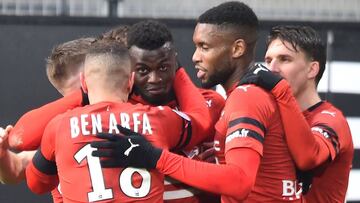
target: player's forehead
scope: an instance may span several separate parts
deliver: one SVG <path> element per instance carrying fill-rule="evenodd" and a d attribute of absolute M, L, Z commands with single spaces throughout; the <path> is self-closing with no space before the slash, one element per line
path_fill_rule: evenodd
<path fill-rule="evenodd" d="M 130 49 L 130 54 L 132 59 L 134 63 L 147 63 L 154 64 L 172 61 L 174 60 L 176 53 L 172 47 L 172 46 L 167 43 L 164 44 L 164 45 L 157 49 L 151 50 L 143 49 L 136 46 L 132 46 Z"/>
<path fill-rule="evenodd" d="M 193 35 L 193 42 L 196 44 L 206 43 L 204 44 L 220 43 L 228 35 L 228 31 L 223 29 L 221 29 L 219 25 L 204 23 L 198 23 L 195 28 Z"/>
<path fill-rule="evenodd" d="M 270 42 L 266 51 L 265 58 L 268 57 L 274 57 L 286 55 L 292 56 L 297 54 L 299 52 L 297 51 L 296 51 L 290 42 L 277 38 Z"/>

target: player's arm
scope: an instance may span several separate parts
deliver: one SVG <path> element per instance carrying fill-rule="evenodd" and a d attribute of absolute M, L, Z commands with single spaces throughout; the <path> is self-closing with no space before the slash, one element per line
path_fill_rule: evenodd
<path fill-rule="evenodd" d="M 208 108 L 207 107 L 206 102 L 204 98 L 188 76 L 183 68 L 181 68 L 176 72 L 176 76 L 174 80 L 174 89 L 181 111 L 185 113 L 190 119 L 190 125 L 186 126 L 187 129 L 185 129 L 183 138 L 180 140 L 180 144 L 175 148 L 183 148 L 190 149 L 204 140 L 210 134 L 211 130 L 211 116 Z"/>
<path fill-rule="evenodd" d="M 291 91 L 289 84 L 283 79 L 267 70 L 264 66 L 256 65 L 254 69 L 245 75 L 240 82 L 240 84 L 246 84 L 250 83 L 255 84 L 271 92 L 275 97 L 280 111 L 284 129 L 285 131 L 285 135 L 289 150 L 295 162 L 299 169 L 306 170 L 311 169 L 317 166 L 335 156 L 338 146 L 338 142 L 335 142 L 335 146 L 330 146 L 320 133 L 312 130 L 303 115 Z M 332 138 L 337 137 L 336 134 L 332 133 L 328 130 L 326 130 L 329 134 Z M 328 126 L 326 126 L 327 129 L 332 129 Z"/>
<path fill-rule="evenodd" d="M 219 194 L 228 195 L 237 199 L 245 199 L 253 187 L 256 177 L 257 170 L 260 162 L 260 157 L 259 153 L 252 149 L 248 148 L 234 148 L 230 150 L 225 154 L 226 160 L 226 165 L 219 165 L 193 160 L 152 146 L 149 141 L 142 136 L 125 128 L 120 127 L 119 131 L 126 136 L 114 136 L 110 134 L 98 134 L 97 138 L 107 139 L 107 141 L 95 141 L 90 144 L 98 150 L 93 151 L 92 155 L 98 157 L 106 157 L 106 159 L 101 159 L 101 164 L 103 168 L 112 167 L 126 167 L 130 166 L 140 168 L 156 169 L 163 173 L 190 185 L 208 191 Z M 139 146 L 131 148 L 135 144 Z M 125 153 L 131 149 L 130 153 Z"/>
<path fill-rule="evenodd" d="M 260 155 L 254 150 L 247 148 L 234 148 L 227 152 L 225 156 L 226 158 L 226 164 L 219 165 L 193 160 L 164 150 L 158 162 L 156 169 L 162 173 L 194 187 L 214 193 L 224 195 L 230 196 L 239 200 L 245 199 L 252 189 L 255 182 L 257 170 L 260 162 Z"/>
<path fill-rule="evenodd" d="M 56 119 L 53 119 L 46 128 L 41 143 L 41 147 L 37 151 L 34 156 L 32 160 L 29 164 L 26 169 L 26 178 L 29 189 L 33 192 L 37 194 L 42 194 L 50 191 L 56 187 L 59 182 L 57 174 L 57 169 L 55 161 L 55 140 L 56 134 L 55 130 L 57 127 Z"/>
<path fill-rule="evenodd" d="M 309 126 L 299 107 L 296 100 L 293 95 L 289 85 L 285 80 L 281 80 L 271 91 L 275 97 L 278 104 L 282 119 L 285 132 L 286 139 L 290 152 L 292 155 L 297 166 L 303 170 L 308 170 L 316 167 L 325 162 L 334 158 L 339 149 L 336 132 L 330 126 L 325 123 L 313 126 Z"/>
<path fill-rule="evenodd" d="M 253 187 L 260 162 L 260 158 L 262 154 L 262 144 L 267 124 L 262 121 L 268 119 L 271 113 L 262 113 L 263 109 L 267 109 L 266 103 L 266 98 L 256 104 L 251 101 L 242 98 L 248 95 L 247 91 L 228 99 L 227 107 L 225 107 L 224 117 L 230 117 L 228 125 L 225 154 L 226 165 L 217 165 L 189 159 L 152 146 L 144 137 L 127 129 L 120 129 L 121 133 L 128 136 L 97 135 L 97 137 L 108 140 L 92 142 L 91 146 L 98 149 L 91 154 L 94 156 L 108 158 L 101 160 L 102 167 L 123 167 L 156 168 L 161 172 L 189 185 L 218 194 L 228 195 L 239 200 L 246 198 Z M 233 132 L 241 131 L 244 129 L 248 132 L 243 136 L 234 136 Z M 131 153 L 123 153 L 134 145 L 128 143 L 138 144 L 137 147 L 132 148 Z M 258 95 L 259 91 L 254 91 L 252 96 Z M 262 98 L 262 94 L 258 97 Z M 255 120 L 259 118 L 257 123 Z M 257 90 L 262 90 L 258 87 Z M 249 118 L 253 116 L 254 119 Z"/>
<path fill-rule="evenodd" d="M 24 152 L 17 154 L 13 152 L 8 149 L 8 135 L 12 128 L 10 125 L 5 128 L 6 129 L 0 128 L 0 182 L 4 184 L 15 184 L 25 179 L 25 169 L 28 163 L 32 158 L 34 154 L 34 152 Z"/>
<path fill-rule="evenodd" d="M 9 135 L 9 142 L 10 148 L 20 151 L 29 150 L 35 150 L 39 147 L 44 130 L 49 121 L 57 115 L 65 112 L 70 109 L 81 106 L 83 101 L 83 94 L 80 89 L 68 95 L 55 101 L 45 105 L 41 107 L 30 111 L 23 115 L 18 121 Z"/>

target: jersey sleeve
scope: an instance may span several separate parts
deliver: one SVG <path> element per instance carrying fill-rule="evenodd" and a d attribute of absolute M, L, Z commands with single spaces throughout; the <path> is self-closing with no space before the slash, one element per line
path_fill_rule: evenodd
<path fill-rule="evenodd" d="M 190 149 L 192 148 L 204 140 L 210 134 L 211 130 L 211 116 L 205 100 L 193 83 L 182 67 L 176 72 L 176 76 L 174 80 L 174 89 L 177 99 L 179 105 L 181 110 L 185 115 L 191 119 L 188 121 L 184 120 L 185 122 L 184 124 L 186 127 L 183 138 L 180 142 L 182 143 L 176 149 Z"/>
<path fill-rule="evenodd" d="M 264 137 L 275 109 L 274 103 L 270 95 L 254 85 L 244 85 L 236 88 L 231 94 L 227 100 L 227 104 L 224 110 L 224 118 L 227 125 L 227 129 L 225 143 L 225 153 L 234 148 L 249 148 L 256 151 L 262 156 L 263 154 L 263 147 Z"/>
<path fill-rule="evenodd" d="M 148 140 L 158 147 L 166 149 L 174 149 L 180 146 L 185 138 L 187 128 L 190 122 L 190 118 L 184 113 L 180 111 L 174 110 L 167 106 L 158 106 L 156 107 L 150 107 L 150 111 L 148 110 L 144 110 L 147 114 L 153 126 L 152 127 L 152 136 L 146 136 Z"/>
<path fill-rule="evenodd" d="M 19 151 L 30 150 L 36 150 L 40 146 L 41 138 L 44 132 L 44 130 L 49 121 L 57 115 L 65 112 L 70 109 L 81 106 L 82 105 L 83 95 L 82 91 L 80 89 L 66 96 L 55 101 L 45 105 L 41 107 L 30 111 L 23 115 L 18 121 L 9 135 L 9 144 L 11 148 Z"/>
<path fill-rule="evenodd" d="M 53 119 L 46 128 L 41 142 L 41 146 L 33 157 L 32 162 L 27 166 L 26 171 L 26 178 L 29 189 L 33 192 L 37 194 L 42 194 L 50 191 L 56 187 L 59 182 L 57 174 L 57 169 L 55 161 L 55 144 L 56 130 L 58 126 L 57 118 Z"/>
<path fill-rule="evenodd" d="M 285 80 L 281 80 L 275 87 L 272 92 L 276 99 L 282 119 L 287 143 L 291 154 L 297 166 L 303 170 L 309 170 L 321 164 L 330 158 L 333 160 L 338 152 L 339 145 L 336 131 L 332 128 L 332 124 L 326 122 L 324 123 L 320 123 L 310 126 L 303 115 L 298 104 L 291 91 L 289 84 Z"/>
<path fill-rule="evenodd" d="M 215 125 L 219 119 L 221 113 L 224 107 L 225 103 L 225 99 L 219 94 L 215 91 L 211 90 L 200 89 L 200 93 L 201 93 L 205 100 L 207 105 L 210 112 L 210 123 L 211 127 L 209 136 L 206 139 L 206 141 L 213 141 L 215 133 Z"/>
<path fill-rule="evenodd" d="M 158 162 L 157 169 L 162 173 L 189 185 L 203 190 L 218 194 L 229 196 L 239 200 L 242 200 L 246 198 L 252 189 L 255 182 L 257 170 L 260 162 L 260 157 L 258 153 L 252 150 L 245 148 L 237 148 L 229 151 L 226 155 L 226 164 L 217 165 L 186 158 L 182 156 L 164 150 Z"/>

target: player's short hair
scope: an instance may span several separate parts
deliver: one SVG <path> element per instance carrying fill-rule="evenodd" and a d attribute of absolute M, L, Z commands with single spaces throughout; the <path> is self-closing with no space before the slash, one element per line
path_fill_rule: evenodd
<path fill-rule="evenodd" d="M 244 39 L 248 45 L 255 45 L 257 38 L 257 33 L 259 25 L 259 22 L 257 17 L 253 10 L 247 5 L 241 2 L 232 1 L 230 2 L 226 2 L 212 8 L 203 13 L 197 20 L 197 23 L 211 24 L 215 25 L 220 26 L 221 29 L 230 29 L 234 31 L 234 36 Z"/>
<path fill-rule="evenodd" d="M 139 48 L 148 50 L 152 50 L 157 49 L 164 45 L 167 42 L 173 42 L 173 38 L 171 33 L 168 27 L 164 24 L 158 21 L 151 20 L 147 20 L 145 21 L 141 21 L 131 26 L 128 33 L 128 38 L 127 43 L 129 48 L 132 46 L 136 46 Z"/>
<path fill-rule="evenodd" d="M 326 47 L 321 38 L 319 34 L 312 28 L 308 26 L 306 26 L 280 25 L 282 26 L 276 26 L 272 28 L 268 37 L 267 42 L 267 48 L 271 42 L 276 39 L 280 39 L 282 42 L 286 42 L 290 43 L 292 47 L 296 52 L 303 51 L 307 57 L 311 60 L 319 62 L 319 71 L 315 79 L 315 83 L 317 86 L 324 72 L 326 63 Z"/>
<path fill-rule="evenodd" d="M 106 88 L 107 91 L 118 91 L 118 87 L 126 87 L 131 74 L 131 67 L 129 51 L 126 46 L 116 41 L 110 41 L 101 40 L 94 42 L 86 55 L 85 61 L 84 72 L 85 77 L 91 78 L 93 75 L 96 79 L 99 77 L 103 79 L 94 81 L 93 85 L 100 87 Z"/>
<path fill-rule="evenodd" d="M 112 41 L 100 40 L 95 42 L 94 42 L 90 48 L 89 49 L 86 55 L 86 59 L 89 58 L 96 58 L 100 56 L 108 56 L 108 58 L 114 61 L 107 61 L 108 63 L 108 67 L 113 68 L 121 68 L 125 69 L 121 66 L 121 61 L 128 60 L 130 60 L 129 51 L 125 45 L 117 42 L 118 41 Z M 117 65 L 112 65 L 109 63 L 113 63 L 113 64 L 117 63 Z M 126 67 L 126 69 L 128 68 L 130 73 L 130 67 Z"/>
<path fill-rule="evenodd" d="M 130 28 L 128 25 L 121 25 L 116 27 L 115 27 L 106 32 L 99 36 L 99 40 L 114 40 L 127 46 L 127 38 L 128 32 Z"/>
<path fill-rule="evenodd" d="M 127 47 L 123 44 L 119 45 L 120 44 L 115 41 L 104 41 L 98 40 L 93 43 L 92 44 L 88 50 L 86 55 L 95 55 L 108 54 L 112 54 L 120 56 L 126 56 L 128 55 L 128 51 Z"/>
<path fill-rule="evenodd" d="M 73 74 L 77 74 L 80 70 L 82 68 L 81 64 L 84 62 L 86 54 L 91 45 L 95 40 L 95 38 L 88 37 L 90 38 L 81 38 L 63 43 L 58 45 L 53 48 L 51 54 L 46 60 L 46 71 L 49 81 L 53 84 L 56 89 L 61 89 L 63 85 Z"/>

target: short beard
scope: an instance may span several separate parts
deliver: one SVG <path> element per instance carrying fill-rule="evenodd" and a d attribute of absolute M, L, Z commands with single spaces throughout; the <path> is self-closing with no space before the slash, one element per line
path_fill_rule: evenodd
<path fill-rule="evenodd" d="M 209 89 L 219 84 L 225 84 L 228 79 L 229 79 L 233 72 L 233 69 L 229 66 L 226 68 L 222 68 L 224 69 L 218 70 L 216 69 L 212 75 L 210 75 L 207 81 L 201 83 L 202 88 Z"/>

